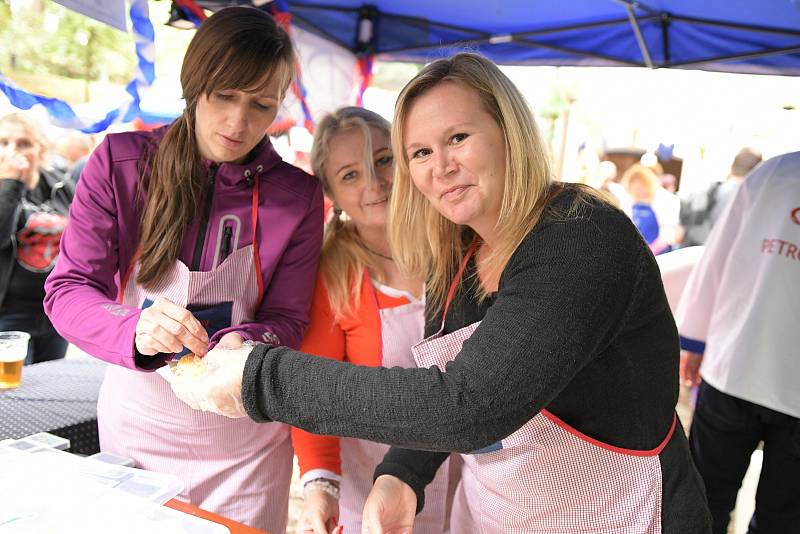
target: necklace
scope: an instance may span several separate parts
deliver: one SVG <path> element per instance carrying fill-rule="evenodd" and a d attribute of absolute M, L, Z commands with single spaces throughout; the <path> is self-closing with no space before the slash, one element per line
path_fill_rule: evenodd
<path fill-rule="evenodd" d="M 372 254 L 387 260 L 392 261 L 394 261 L 392 257 L 376 251 L 367 246 L 362 240 L 360 244 L 366 251 Z"/>

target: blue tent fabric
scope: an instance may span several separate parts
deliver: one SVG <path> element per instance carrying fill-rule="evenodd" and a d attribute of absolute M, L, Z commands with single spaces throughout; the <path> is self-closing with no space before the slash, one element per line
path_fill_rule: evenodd
<path fill-rule="evenodd" d="M 501 64 L 527 65 L 608 65 L 686 68 L 733 72 L 800 75 L 800 0 L 647 0 L 641 3 L 630 0 L 460 0 L 442 1 L 418 0 L 300 0 L 286 3 L 295 24 L 358 53 L 374 53 L 387 60 L 426 62 L 466 47 L 479 52 Z M 358 30 L 363 19 L 371 19 L 375 29 L 375 38 L 366 46 L 358 41 Z M 219 0 L 204 2 L 198 4 L 211 8 L 219 7 Z"/>

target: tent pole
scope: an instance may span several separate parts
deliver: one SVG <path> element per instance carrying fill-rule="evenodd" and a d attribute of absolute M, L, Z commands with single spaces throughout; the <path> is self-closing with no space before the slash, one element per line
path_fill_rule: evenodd
<path fill-rule="evenodd" d="M 631 26 L 642 54 L 645 65 L 649 68 L 653 69 L 654 65 L 648 48 L 643 36 L 638 22 L 635 15 L 633 6 L 626 4 L 626 8 Z"/>
<path fill-rule="evenodd" d="M 532 48 L 538 48 L 567 53 L 580 57 L 590 57 L 607 61 L 621 65 L 639 67 L 644 65 L 637 62 L 605 55 L 546 44 L 528 40 L 528 39 L 523 40 L 513 39 L 513 43 Z M 384 50 L 379 50 L 378 55 L 401 54 L 405 52 L 413 52 L 431 49 L 437 49 L 451 47 L 468 44 L 491 44 L 490 38 L 483 39 L 461 40 L 435 43 L 416 46 Z"/>
<path fill-rule="evenodd" d="M 566 148 L 568 136 L 568 131 L 570 120 L 570 114 L 572 105 L 574 101 L 573 97 L 567 96 L 567 105 L 562 114 L 562 127 L 559 152 L 559 156 L 557 170 L 557 178 L 559 181 L 563 181 L 564 166 L 566 154 Z"/>
<path fill-rule="evenodd" d="M 671 18 L 676 21 L 693 24 L 713 26 L 731 29 L 738 29 L 755 32 L 781 34 L 789 36 L 800 36 L 800 31 L 798 30 L 756 25 L 745 24 L 721 21 L 676 15 L 672 14 Z"/>
<path fill-rule="evenodd" d="M 598 28 L 607 26 L 624 25 L 630 23 L 628 18 L 615 19 L 581 24 L 577 24 L 520 32 L 516 32 L 512 35 L 516 37 L 527 37 L 579 30 Z M 639 19 L 645 22 L 658 19 L 658 15 L 643 16 Z"/>
<path fill-rule="evenodd" d="M 628 66 L 640 67 L 644 65 L 638 62 L 614 57 L 592 52 L 551 45 L 527 39 L 515 39 L 512 41 L 517 44 L 532 48 L 540 48 L 569 53 L 579 57 L 588 57 L 605 60 L 611 62 Z"/>
<path fill-rule="evenodd" d="M 671 23 L 671 19 L 669 15 L 663 14 L 660 20 L 663 53 L 664 57 L 664 62 L 669 64 L 671 56 L 670 49 L 669 31 L 669 27 Z"/>
<path fill-rule="evenodd" d="M 742 59 L 747 59 L 777 55 L 800 53 L 800 46 L 795 46 L 791 47 L 777 48 L 742 54 L 735 54 L 724 56 L 718 56 L 699 60 L 695 60 L 665 64 L 664 67 L 681 67 L 701 65 L 709 63 L 735 60 Z"/>

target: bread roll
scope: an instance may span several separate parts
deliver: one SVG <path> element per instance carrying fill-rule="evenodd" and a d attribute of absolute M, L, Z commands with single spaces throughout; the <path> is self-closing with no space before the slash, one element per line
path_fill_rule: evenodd
<path fill-rule="evenodd" d="M 175 375 L 183 378 L 194 379 L 202 378 L 208 371 L 207 366 L 203 359 L 198 357 L 191 353 L 189 353 L 181 358 L 173 370 Z"/>

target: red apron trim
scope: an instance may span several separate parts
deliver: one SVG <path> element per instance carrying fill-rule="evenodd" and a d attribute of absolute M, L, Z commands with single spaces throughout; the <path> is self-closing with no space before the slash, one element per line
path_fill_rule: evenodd
<path fill-rule="evenodd" d="M 662 442 L 656 448 L 649 450 L 637 450 L 618 447 L 599 441 L 584 434 L 568 424 L 550 412 L 543 409 L 539 413 L 555 424 L 583 441 L 587 442 L 601 448 L 621 454 L 634 456 L 645 457 L 655 456 L 659 454 L 671 439 L 677 424 L 677 415 L 675 413 L 671 426 Z"/>
<path fill-rule="evenodd" d="M 252 223 L 252 241 L 254 253 L 254 261 L 257 279 L 258 291 L 258 298 L 256 302 L 260 305 L 263 298 L 264 291 L 257 235 L 258 221 L 259 193 L 260 186 L 258 174 L 254 180 L 252 199 L 252 211 L 251 215 Z"/>
<path fill-rule="evenodd" d="M 260 304 L 263 298 L 264 291 L 257 236 L 258 220 L 259 192 L 259 182 L 258 177 L 256 177 L 252 193 L 252 207 L 251 211 L 252 227 L 252 241 L 255 267 L 257 279 L 258 293 L 258 298 L 256 302 Z M 121 279 L 119 288 L 116 300 L 118 304 L 123 304 L 124 293 L 140 254 L 140 247 L 137 248 L 129 263 L 125 273 Z"/>
<path fill-rule="evenodd" d="M 469 260 L 475 252 L 480 242 L 480 241 L 477 237 L 469 247 L 466 252 L 464 257 L 461 262 L 459 269 L 450 286 L 446 299 L 444 309 L 442 316 L 442 328 L 443 328 L 449 306 L 462 277 L 464 271 Z"/>

